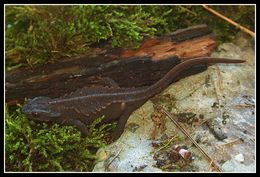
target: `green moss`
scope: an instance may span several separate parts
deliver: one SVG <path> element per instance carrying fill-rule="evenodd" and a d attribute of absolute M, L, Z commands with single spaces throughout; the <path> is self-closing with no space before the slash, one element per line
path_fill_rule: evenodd
<path fill-rule="evenodd" d="M 33 66 L 51 60 L 56 60 L 62 58 L 71 57 L 91 52 L 91 45 L 105 41 L 113 47 L 137 47 L 144 36 L 163 35 L 171 33 L 178 29 L 198 24 L 207 24 L 217 35 L 221 42 L 231 40 L 239 30 L 227 22 L 215 16 L 206 10 L 201 6 L 184 5 L 180 6 L 127 6 L 96 5 L 52 6 L 20 6 L 16 5 L 14 6 L 6 5 L 6 23 L 5 27 L 6 35 L 6 63 L 8 68 L 26 66 Z M 254 16 L 255 11 L 254 6 L 211 6 L 216 10 L 246 27 L 254 31 L 254 25 L 255 21 Z"/>
<path fill-rule="evenodd" d="M 74 126 L 61 126 L 57 124 L 49 125 L 45 123 L 36 123 L 27 119 L 21 112 L 21 107 L 17 107 L 15 111 L 11 115 L 6 107 L 5 130 L 5 145 L 6 171 L 88 171 L 92 170 L 96 158 L 95 153 L 97 149 L 106 145 L 105 136 L 107 132 L 115 127 L 115 124 L 106 124 L 96 128 L 95 127 L 104 117 L 98 119 L 90 126 L 91 136 L 84 138 L 80 137 L 80 133 Z"/>

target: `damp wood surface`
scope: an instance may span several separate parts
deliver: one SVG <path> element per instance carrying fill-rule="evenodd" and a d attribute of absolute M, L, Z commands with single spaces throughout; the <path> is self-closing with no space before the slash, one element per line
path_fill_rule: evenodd
<path fill-rule="evenodd" d="M 148 86 L 154 83 L 160 79 L 173 67 L 184 60 L 197 57 L 209 56 L 217 46 L 217 41 L 216 37 L 206 25 L 199 25 L 180 30 L 166 36 L 159 36 L 151 38 L 145 38 L 139 48 L 135 49 L 113 49 L 106 47 L 93 48 L 93 54 L 86 56 L 81 56 L 69 59 L 60 60 L 53 63 L 49 62 L 43 65 L 32 68 L 20 68 L 6 73 L 6 81 L 5 85 L 6 97 L 6 102 L 9 104 L 23 103 L 25 98 L 32 98 L 38 96 L 47 96 L 52 98 L 56 98 L 75 91 L 84 87 L 96 85 L 107 85 L 111 82 L 115 82 L 119 87 L 137 87 Z M 206 70 L 206 66 L 194 67 L 182 76 L 180 78 Z"/>

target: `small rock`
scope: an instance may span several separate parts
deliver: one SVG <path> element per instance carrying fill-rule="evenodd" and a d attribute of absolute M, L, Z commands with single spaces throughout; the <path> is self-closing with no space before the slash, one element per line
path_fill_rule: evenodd
<path fill-rule="evenodd" d="M 180 149 L 179 153 L 185 160 L 190 161 L 192 158 L 192 153 L 189 151 L 185 149 Z"/>
<path fill-rule="evenodd" d="M 172 150 L 169 155 L 169 159 L 173 162 L 176 162 L 180 160 L 181 156 L 176 150 Z"/>
<path fill-rule="evenodd" d="M 202 136 L 201 134 L 197 133 L 195 137 L 195 141 L 198 143 L 201 142 Z"/>
<path fill-rule="evenodd" d="M 155 141 L 154 141 L 151 143 L 152 147 L 157 148 L 159 147 L 162 142 L 163 141 L 157 140 Z"/>
<path fill-rule="evenodd" d="M 133 172 L 139 172 L 143 170 L 143 169 L 147 167 L 147 165 L 142 165 L 138 167 L 135 167 L 133 170 Z"/>
<path fill-rule="evenodd" d="M 127 126 L 128 129 L 133 133 L 141 126 L 135 123 L 129 123 Z"/>
<path fill-rule="evenodd" d="M 156 161 L 156 167 L 161 167 L 165 165 L 165 160 L 159 159 Z"/>
<path fill-rule="evenodd" d="M 227 138 L 227 135 L 222 131 L 221 127 L 217 126 L 213 126 L 211 129 L 211 130 L 213 134 L 217 139 L 222 141 L 223 140 Z"/>
<path fill-rule="evenodd" d="M 235 160 L 241 163 L 244 162 L 244 158 L 243 154 L 239 153 L 241 154 L 236 155 L 234 158 Z"/>
<path fill-rule="evenodd" d="M 209 142 L 209 136 L 206 130 L 202 130 L 204 131 L 196 131 L 195 137 L 195 141 L 198 143 L 204 143 Z"/>
<path fill-rule="evenodd" d="M 171 149 L 177 151 L 178 153 L 181 148 L 179 145 L 173 145 L 171 148 Z"/>

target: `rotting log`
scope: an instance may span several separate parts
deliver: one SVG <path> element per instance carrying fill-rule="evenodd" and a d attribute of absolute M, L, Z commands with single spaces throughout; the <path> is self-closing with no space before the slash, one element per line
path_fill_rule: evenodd
<path fill-rule="evenodd" d="M 183 60 L 196 57 L 209 56 L 217 46 L 216 37 L 206 25 L 200 25 L 176 31 L 170 35 L 144 39 L 140 47 L 136 49 L 125 50 L 121 49 L 99 48 L 93 49 L 93 55 L 76 57 L 76 58 L 61 60 L 54 63 L 49 63 L 33 68 L 22 68 L 6 73 L 6 101 L 8 104 L 21 103 L 27 98 L 32 98 L 38 96 L 47 96 L 53 98 L 67 94 L 85 86 L 98 85 L 106 85 L 112 80 L 116 82 L 121 87 L 138 87 L 151 85 L 164 76 L 170 69 Z M 207 66 L 202 65 L 194 67 L 180 78 L 206 70 Z"/>

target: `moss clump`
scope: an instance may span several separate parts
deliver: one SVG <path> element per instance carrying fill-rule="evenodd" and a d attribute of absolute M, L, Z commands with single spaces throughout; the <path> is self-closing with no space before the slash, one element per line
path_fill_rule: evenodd
<path fill-rule="evenodd" d="M 151 14 L 145 12 L 142 6 L 87 6 L 82 5 L 78 6 L 6 6 L 6 57 L 7 61 L 11 60 L 15 63 L 20 62 L 25 63 L 31 66 L 39 63 L 43 63 L 50 59 L 54 60 L 60 58 L 70 57 L 88 52 L 90 52 L 90 46 L 101 41 L 107 41 L 114 47 L 136 46 L 142 38 L 142 34 L 147 33 L 145 34 L 153 35 L 156 30 L 153 25 L 159 24 L 163 24 L 164 20 L 159 19 L 162 17 L 151 17 Z"/>
<path fill-rule="evenodd" d="M 114 128 L 116 124 L 109 124 L 103 125 L 98 128 L 94 128 L 104 117 L 98 119 L 90 126 L 91 136 L 84 138 L 80 137 L 80 133 L 74 126 L 61 126 L 57 124 L 49 125 L 45 123 L 36 123 L 25 118 L 21 111 L 21 107 L 17 107 L 15 112 L 10 115 L 8 109 L 6 109 L 5 128 L 5 157 L 6 171 L 91 171 L 94 165 L 94 161 L 96 158 L 95 153 L 97 149 L 106 145 L 105 136 L 106 132 Z"/>
<path fill-rule="evenodd" d="M 29 6 L 7 5 L 5 10 L 6 52 L 6 63 L 9 69 L 16 68 L 22 66 L 33 66 L 36 64 L 45 63 L 46 61 L 75 56 L 91 52 L 91 45 L 105 41 L 113 47 L 137 47 L 144 36 L 163 35 L 173 32 L 178 29 L 198 24 L 208 24 L 211 29 L 213 29 L 221 41 L 231 40 L 238 30 L 233 26 L 227 22 L 213 15 L 207 11 L 201 6 L 182 5 L 172 6 L 131 6 L 127 5 L 123 6 L 93 5 L 55 6 Z M 211 6 L 215 9 L 249 29 L 254 30 L 254 15 L 255 11 L 254 6 Z"/>

